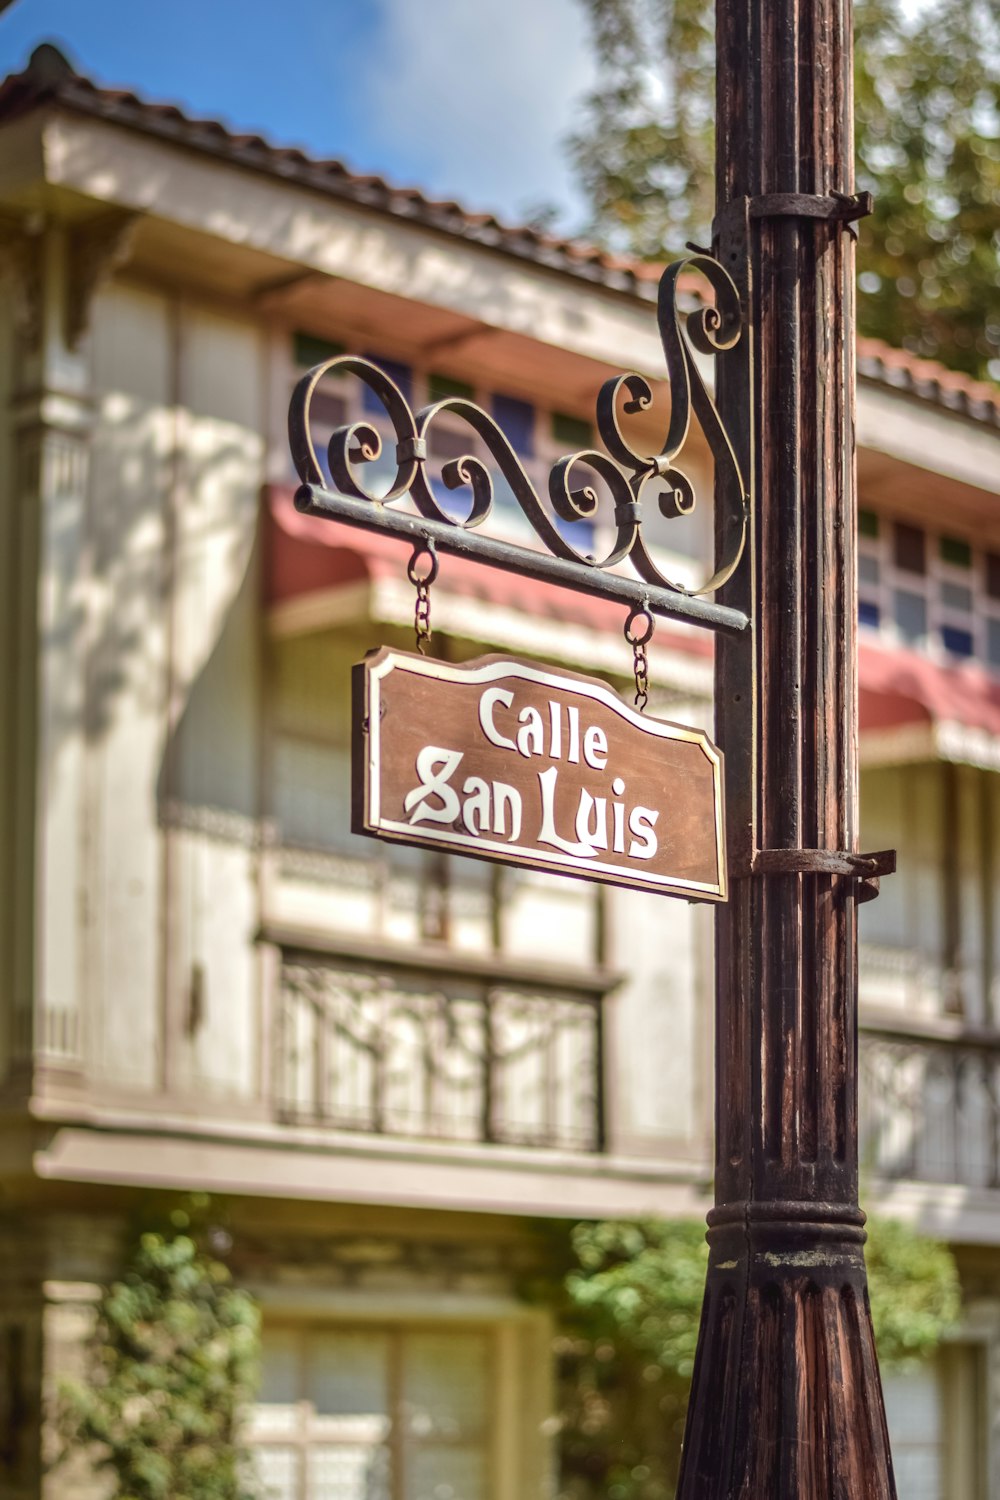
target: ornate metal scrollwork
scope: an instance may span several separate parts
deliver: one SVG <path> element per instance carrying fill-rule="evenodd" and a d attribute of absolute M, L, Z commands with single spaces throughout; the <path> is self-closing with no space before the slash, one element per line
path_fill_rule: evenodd
<path fill-rule="evenodd" d="M 739 612 L 697 598 L 717 590 L 736 570 L 745 549 L 749 514 L 749 490 L 732 442 L 698 369 L 694 351 L 718 357 L 736 349 L 744 332 L 738 289 L 720 263 L 710 255 L 698 254 L 670 265 L 661 278 L 658 297 L 658 323 L 672 397 L 668 429 L 661 451 L 653 456 L 639 451 L 627 434 L 627 419 L 649 409 L 654 396 L 648 380 L 634 372 L 606 381 L 596 403 L 597 426 L 605 450 L 586 449 L 560 458 L 549 472 L 547 510 L 507 436 L 487 413 L 467 399 L 449 396 L 414 413 L 397 385 L 371 361 L 350 354 L 330 359 L 303 376 L 294 390 L 289 413 L 290 448 L 302 485 L 295 502 L 301 510 L 406 534 L 388 521 L 392 503 L 409 494 L 439 546 L 503 566 L 703 623 L 739 631 L 747 622 Z M 689 514 L 697 502 L 694 485 L 680 463 L 694 413 L 725 482 L 716 489 L 735 500 L 716 528 L 717 556 L 713 575 L 693 589 L 663 573 L 643 535 L 643 512 L 652 500 L 667 519 Z M 487 464 L 473 453 L 445 461 L 440 476 L 447 490 L 469 496 L 461 514 L 439 502 L 427 473 L 428 433 L 442 412 L 466 423 L 479 439 L 547 553 L 563 566 L 542 568 L 538 550 L 497 543 L 475 534 L 493 512 L 494 479 Z M 376 494 L 366 483 L 365 467 L 382 457 L 382 439 L 375 426 L 362 420 L 334 430 L 327 449 L 328 472 L 339 495 L 370 507 L 344 506 L 329 491 L 310 428 L 311 405 L 320 382 L 333 371 L 360 378 L 385 409 L 395 435 L 395 474 L 388 489 Z M 593 521 L 598 513 L 599 495 L 590 475 L 605 483 L 612 501 L 613 537 L 605 555 L 597 557 L 576 547 L 557 522 Z M 683 327 L 677 301 L 678 279 L 691 271 L 704 277 L 714 293 L 714 303 L 689 314 Z M 638 577 L 632 583 L 610 572 L 628 559 Z"/>

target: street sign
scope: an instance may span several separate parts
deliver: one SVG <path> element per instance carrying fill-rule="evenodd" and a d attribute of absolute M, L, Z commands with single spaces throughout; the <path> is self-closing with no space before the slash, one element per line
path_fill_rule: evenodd
<path fill-rule="evenodd" d="M 356 833 L 695 900 L 722 901 L 726 896 L 721 753 L 701 730 L 641 716 L 600 680 L 495 655 L 452 664 L 382 647 L 354 669 L 353 829 Z"/>

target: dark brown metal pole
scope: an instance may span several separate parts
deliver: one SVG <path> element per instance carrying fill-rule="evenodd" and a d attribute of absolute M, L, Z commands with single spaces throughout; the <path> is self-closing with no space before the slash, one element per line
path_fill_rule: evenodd
<path fill-rule="evenodd" d="M 717 916 L 717 1202 L 709 1218 L 710 1265 L 679 1490 L 680 1500 L 891 1500 L 895 1493 L 867 1296 L 857 1165 L 856 909 L 861 887 L 825 856 L 853 854 L 857 849 L 855 495 L 853 400 L 853 241 L 836 207 L 853 183 L 851 0 L 718 0 L 717 241 L 724 264 L 739 278 L 743 243 L 753 360 L 720 376 L 720 410 L 731 432 L 750 405 L 755 429 L 742 456 L 756 476 L 752 563 L 726 588 L 726 602 L 753 613 L 753 639 L 717 639 L 717 732 L 726 751 L 732 900 Z"/>

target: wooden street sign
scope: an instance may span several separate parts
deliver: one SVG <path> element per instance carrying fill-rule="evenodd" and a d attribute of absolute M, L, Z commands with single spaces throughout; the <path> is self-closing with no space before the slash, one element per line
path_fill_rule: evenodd
<path fill-rule="evenodd" d="M 600 680 L 495 655 L 455 665 L 383 647 L 354 668 L 353 827 L 355 833 L 697 900 L 723 901 L 726 893 L 721 753 L 703 731 L 641 716 Z"/>

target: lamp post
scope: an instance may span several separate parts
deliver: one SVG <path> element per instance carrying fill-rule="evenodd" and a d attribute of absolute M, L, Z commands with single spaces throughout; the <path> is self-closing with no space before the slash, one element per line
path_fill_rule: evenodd
<path fill-rule="evenodd" d="M 867 1296 L 862 1215 L 858 1206 L 856 909 L 894 866 L 894 855 L 857 853 L 855 482 L 853 411 L 853 222 L 868 210 L 866 195 L 854 195 L 851 0 L 717 0 L 717 205 L 712 249 L 667 267 L 659 288 L 658 321 L 671 387 L 670 423 L 659 455 L 630 443 L 624 420 L 649 406 L 651 387 L 635 372 L 607 381 L 597 403 L 597 424 L 605 447 L 561 458 L 549 474 L 547 506 L 492 417 L 456 396 L 414 413 L 394 381 L 367 360 L 339 355 L 302 377 L 288 421 L 301 511 L 396 536 L 421 554 L 454 554 L 621 603 L 637 618 L 672 617 L 717 632 L 716 726 L 726 754 L 726 830 L 732 899 L 717 912 L 716 1204 L 709 1218 L 710 1261 L 678 1500 L 896 1500 Z M 644 516 L 653 504 L 668 518 L 687 513 L 696 496 L 681 463 L 693 413 L 715 457 L 716 571 L 695 591 L 670 582 L 644 539 Z M 364 468 L 380 454 L 380 434 L 366 421 L 335 430 L 326 453 L 331 489 L 311 431 L 311 405 L 317 386 L 334 369 L 361 379 L 384 407 L 395 434 L 396 475 L 387 494 L 366 488 Z M 494 490 L 488 467 L 472 454 L 443 466 L 443 484 L 467 492 L 466 514 L 457 518 L 427 479 L 428 433 L 443 410 L 466 423 L 507 483 L 537 539 L 532 549 L 487 534 Z M 579 550 L 555 523 L 593 519 L 598 496 L 581 474 L 597 474 L 609 490 L 615 538 L 602 559 Z M 715 300 L 681 324 L 675 291 L 685 268 L 702 278 Z M 718 410 L 703 383 L 693 348 L 716 359 Z M 361 703 L 356 712 L 362 744 L 371 722 Z M 409 493 L 415 509 L 393 505 Z"/>
<path fill-rule="evenodd" d="M 853 294 L 854 248 L 850 222 L 868 207 L 854 192 L 851 0 L 717 0 L 717 249 L 724 264 L 746 266 L 741 291 L 754 348 L 747 364 L 720 370 L 719 415 L 736 432 L 741 410 L 754 414 L 742 458 L 756 481 L 750 564 L 725 585 L 724 600 L 752 618 L 749 633 L 717 639 L 717 732 L 726 754 L 732 900 L 717 912 L 717 1097 L 716 1204 L 709 1217 L 710 1265 L 679 1488 L 679 1500 L 893 1500 L 895 1492 L 868 1301 L 858 1194 L 857 1093 L 857 905 L 894 865 L 891 855 L 857 856 L 856 619 Z"/>

